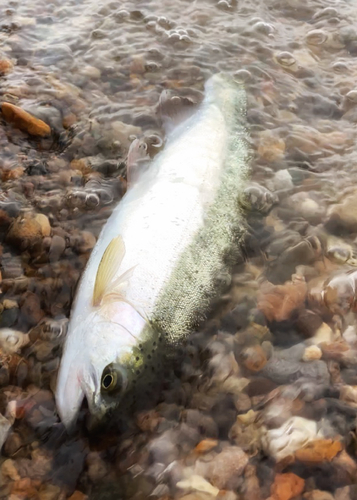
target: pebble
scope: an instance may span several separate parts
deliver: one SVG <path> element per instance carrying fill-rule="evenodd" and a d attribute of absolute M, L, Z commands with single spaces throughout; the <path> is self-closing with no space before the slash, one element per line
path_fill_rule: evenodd
<path fill-rule="evenodd" d="M 258 154 L 262 159 L 270 163 L 280 160 L 284 158 L 285 150 L 285 144 L 284 140 L 276 135 L 271 131 L 265 131 L 260 133 L 259 137 Z"/>
<path fill-rule="evenodd" d="M 10 60 L 2 58 L 0 58 L 0 74 L 1 76 L 9 74 L 12 70 L 13 68 L 13 64 Z"/>
<path fill-rule="evenodd" d="M 253 414 L 253 418 L 245 422 L 242 417 L 245 417 L 242 415 L 238 415 L 236 423 L 232 426 L 229 432 L 229 438 L 233 441 L 235 445 L 239 446 L 242 450 L 251 456 L 255 456 L 261 447 L 261 431 L 260 426 L 255 421 L 256 417 L 255 412 L 251 411 L 246 415 Z"/>
<path fill-rule="evenodd" d="M 313 441 L 306 444 L 303 448 L 296 450 L 295 454 L 295 458 L 301 462 L 308 464 L 322 463 L 330 462 L 341 450 L 342 452 L 343 447 L 340 441 L 329 439 L 321 439 Z"/>
<path fill-rule="evenodd" d="M 322 323 L 320 327 L 316 330 L 315 334 L 308 340 L 308 343 L 310 343 L 317 346 L 322 343 L 329 343 L 333 341 L 333 332 L 330 326 L 326 323 Z"/>
<path fill-rule="evenodd" d="M 322 351 L 321 350 L 318 346 L 314 345 L 313 345 L 306 348 L 303 355 L 303 361 L 309 361 L 321 359 L 322 355 Z"/>
<path fill-rule="evenodd" d="M 271 495 L 272 499 L 277 500 L 289 500 L 301 494 L 305 487 L 305 480 L 293 473 L 287 473 L 285 474 L 277 474 L 271 487 Z"/>
<path fill-rule="evenodd" d="M 309 500 L 334 500 L 335 497 L 330 493 L 326 491 L 316 490 L 311 490 L 313 491 L 306 492 L 304 495 L 304 499 Z"/>
<path fill-rule="evenodd" d="M 1 106 L 1 112 L 6 121 L 17 128 L 33 136 L 38 137 L 45 137 L 51 135 L 51 130 L 50 126 L 41 120 L 37 119 L 32 115 L 19 107 L 14 105 L 7 102 L 3 102 Z"/>
<path fill-rule="evenodd" d="M 217 454 L 209 465 L 206 477 L 212 485 L 218 488 L 219 490 L 226 489 L 230 490 L 235 488 L 237 481 L 242 474 L 249 460 L 248 456 L 244 452 L 240 447 L 235 446 L 231 446 L 224 449 L 221 453 Z"/>
<path fill-rule="evenodd" d="M 18 352 L 26 345 L 29 343 L 29 335 L 19 331 L 8 328 L 0 328 L 0 347 L 1 351 L 10 354 Z"/>
<path fill-rule="evenodd" d="M 10 227 L 6 237 L 6 240 L 10 243 L 24 249 L 32 248 L 41 241 L 43 237 L 49 236 L 51 229 L 49 221 L 46 215 L 40 214 L 35 215 L 30 213 L 25 213 L 24 215 L 17 218 Z"/>
<path fill-rule="evenodd" d="M 274 285 L 268 282 L 262 283 L 258 297 L 258 301 L 257 308 L 263 312 L 268 321 L 283 321 L 288 319 L 294 311 L 302 307 L 304 303 L 307 293 L 307 287 L 304 279 L 296 276 L 291 282 L 287 282 L 283 285 Z"/>
<path fill-rule="evenodd" d="M 266 354 L 265 353 L 260 345 L 256 345 L 254 346 L 248 347 L 242 350 L 240 354 L 244 366 L 249 370 L 254 372 L 258 372 L 263 369 L 267 362 Z"/>
<path fill-rule="evenodd" d="M 193 474 L 187 479 L 179 481 L 176 485 L 177 488 L 188 490 L 194 490 L 210 494 L 214 499 L 219 492 L 219 489 L 213 486 L 206 480 L 202 477 L 198 475 Z"/>
<path fill-rule="evenodd" d="M 318 437 L 317 423 L 315 421 L 296 416 L 289 419 L 280 427 L 276 429 L 265 430 L 262 435 L 262 442 L 263 448 L 267 455 L 272 456 L 275 460 L 279 461 L 295 453 L 299 449 L 311 441 L 312 441 Z"/>
<path fill-rule="evenodd" d="M 355 232 L 357 231 L 357 193 L 355 190 L 354 192 L 343 197 L 342 201 L 334 205 L 329 209 L 328 214 L 328 219 L 326 223 L 327 229 L 334 233 L 340 230 L 345 230 Z"/>
<path fill-rule="evenodd" d="M 49 251 L 49 261 L 52 263 L 57 262 L 60 258 L 65 250 L 66 246 L 66 242 L 64 238 L 60 236 L 56 235 L 54 235 L 51 240 Z"/>

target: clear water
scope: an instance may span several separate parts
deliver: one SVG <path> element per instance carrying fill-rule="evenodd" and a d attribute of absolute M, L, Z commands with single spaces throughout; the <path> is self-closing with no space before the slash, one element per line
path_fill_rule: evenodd
<path fill-rule="evenodd" d="M 356 360 L 355 281 L 357 214 L 355 124 L 357 120 L 357 11 L 354 1 L 208 1 L 162 0 L 126 2 L 54 1 L 3 2 L 0 24 L 0 61 L 10 61 L 0 80 L 1 99 L 31 111 L 52 125 L 54 138 L 35 140 L 1 120 L 0 148 L 1 326 L 31 333 L 29 341 L 18 353 L 7 353 L 7 340 L 0 351 L 0 411 L 12 425 L 0 458 L 0 498 L 67 499 L 75 490 L 94 499 L 115 498 L 213 498 L 219 489 L 219 498 L 268 498 L 277 472 L 293 472 L 305 480 L 304 491 L 325 490 L 338 497 L 355 482 Z M 198 101 L 208 76 L 222 70 L 238 74 L 245 82 L 248 95 L 248 116 L 253 150 L 251 199 L 255 208 L 248 215 L 249 231 L 244 248 L 244 262 L 238 263 L 225 295 L 217 299 L 213 312 L 186 350 L 184 361 L 178 363 L 175 380 L 166 387 L 157 406 L 146 413 L 134 414 L 123 433 L 88 434 L 83 420 L 73 436 L 67 436 L 56 415 L 53 393 L 63 339 L 76 286 L 97 236 L 125 189 L 125 159 L 133 136 L 144 137 L 153 156 L 165 132 L 155 109 L 163 88 Z M 318 428 L 297 447 L 320 438 L 329 451 L 315 459 L 305 460 L 277 436 L 268 433 L 276 428 L 288 440 L 299 428 L 304 436 L 309 425 L 296 416 L 312 421 Z M 10 224 L 23 213 L 47 215 L 52 231 L 11 237 Z M 296 460 L 273 450 L 273 442 Z M 198 487 L 197 476 L 206 478 L 207 483 Z M 230 473 L 229 464 L 243 464 Z M 242 457 L 233 446 L 240 447 L 246 455 Z M 335 452 L 338 441 L 344 451 Z"/>

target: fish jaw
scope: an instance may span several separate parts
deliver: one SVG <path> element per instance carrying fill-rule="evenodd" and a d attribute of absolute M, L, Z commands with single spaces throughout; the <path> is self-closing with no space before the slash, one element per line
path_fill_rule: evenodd
<path fill-rule="evenodd" d="M 79 411 L 85 395 L 81 385 L 79 372 L 73 376 L 69 376 L 69 373 L 65 371 L 64 367 L 62 367 L 58 378 L 56 392 L 56 403 L 58 412 L 61 420 L 69 432 L 72 429 L 77 419 Z"/>

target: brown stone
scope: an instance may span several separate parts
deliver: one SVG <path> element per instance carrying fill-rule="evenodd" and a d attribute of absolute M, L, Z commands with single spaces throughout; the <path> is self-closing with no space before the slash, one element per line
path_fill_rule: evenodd
<path fill-rule="evenodd" d="M 261 288 L 258 298 L 257 308 L 263 312 L 268 321 L 283 321 L 288 319 L 294 311 L 300 308 L 304 303 L 307 293 L 307 287 L 304 279 L 295 277 L 293 281 L 286 282 L 284 285 L 274 285 L 268 282 L 264 283 Z"/>
<path fill-rule="evenodd" d="M 320 439 L 309 442 L 305 447 L 300 449 L 295 452 L 295 458 L 300 461 L 306 463 L 318 463 L 329 462 L 343 449 L 342 445 L 340 441 L 329 439 Z"/>
<path fill-rule="evenodd" d="M 5 75 L 11 72 L 13 68 L 13 65 L 11 61 L 7 59 L 0 59 L 0 75 Z"/>
<path fill-rule="evenodd" d="M 266 356 L 261 346 L 260 345 L 256 345 L 247 348 L 242 351 L 241 356 L 243 360 L 243 364 L 249 371 L 257 372 L 263 369 L 267 362 Z"/>
<path fill-rule="evenodd" d="M 289 500 L 299 495 L 304 491 L 305 481 L 301 478 L 293 473 L 287 473 L 285 474 L 277 474 L 271 487 L 271 495 L 274 500 Z"/>
<path fill-rule="evenodd" d="M 195 448 L 194 451 L 199 454 L 203 454 L 213 449 L 218 445 L 218 441 L 214 439 L 208 439 L 205 439 L 199 442 Z"/>
<path fill-rule="evenodd" d="M 41 120 L 37 119 L 32 115 L 19 107 L 6 102 L 3 102 L 1 108 L 2 114 L 6 121 L 15 127 L 31 135 L 39 137 L 45 137 L 51 135 L 51 130 L 50 126 Z"/>

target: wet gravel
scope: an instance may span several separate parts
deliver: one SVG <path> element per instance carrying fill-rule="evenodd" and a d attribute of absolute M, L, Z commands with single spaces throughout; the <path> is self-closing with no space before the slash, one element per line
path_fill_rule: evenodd
<path fill-rule="evenodd" d="M 357 223 L 355 130 L 357 119 L 357 13 L 353 3 L 322 0 L 266 0 L 259 2 L 227 0 L 104 2 L 11 2 L 4 4 L 0 28 L 0 288 L 0 499 L 123 499 L 250 500 L 303 498 L 307 500 L 353 500 L 356 496 L 357 335 L 356 310 Z M 156 400 L 146 409 L 112 423 L 115 431 L 88 432 L 87 410 L 83 407 L 76 431 L 68 436 L 59 420 L 53 395 L 61 352 L 76 286 L 102 227 L 126 189 L 126 159 L 133 138 L 144 139 L 151 157 L 155 157 L 165 136 L 157 106 L 160 93 L 165 89 L 193 104 L 200 102 L 205 81 L 212 73 L 229 70 L 246 83 L 252 154 L 252 179 L 246 190 L 248 231 L 240 261 L 236 263 L 225 294 L 217 299 L 200 330 L 192 333 Z"/>

